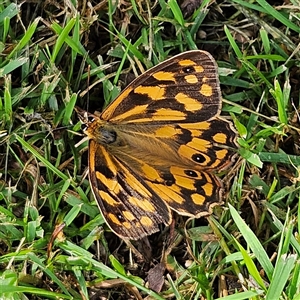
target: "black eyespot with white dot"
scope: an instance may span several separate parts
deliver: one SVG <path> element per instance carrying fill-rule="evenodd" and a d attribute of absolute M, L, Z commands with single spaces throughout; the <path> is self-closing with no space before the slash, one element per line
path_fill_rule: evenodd
<path fill-rule="evenodd" d="M 196 171 L 190 170 L 184 170 L 184 172 L 187 176 L 195 178 L 199 176 L 198 175 Z"/>
<path fill-rule="evenodd" d="M 195 71 L 194 67 L 184 67 L 183 70 L 184 73 L 188 73 L 188 74 L 192 73 L 196 72 Z"/>
<path fill-rule="evenodd" d="M 192 160 L 198 163 L 204 163 L 206 160 L 204 156 L 200 154 L 197 153 L 197 154 L 192 155 Z"/>
<path fill-rule="evenodd" d="M 123 215 L 119 214 L 116 214 L 117 217 L 120 222 L 125 222 L 125 217 L 124 219 Z"/>

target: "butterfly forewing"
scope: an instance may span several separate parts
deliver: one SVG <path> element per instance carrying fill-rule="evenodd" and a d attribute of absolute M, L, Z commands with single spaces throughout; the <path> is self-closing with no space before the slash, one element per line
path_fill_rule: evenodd
<path fill-rule="evenodd" d="M 211 213 L 212 207 L 222 202 L 222 183 L 215 173 L 229 166 L 235 154 L 236 142 L 236 134 L 231 122 L 220 118 L 221 95 L 215 62 L 211 55 L 202 51 L 189 51 L 171 58 L 149 70 L 134 81 L 105 109 L 101 115 L 91 122 L 87 122 L 86 134 L 90 137 L 89 152 L 89 175 L 92 188 L 104 218 L 113 231 L 123 238 L 139 239 L 158 230 L 161 223 L 169 224 L 171 220 L 170 208 L 183 215 L 199 217 Z"/>
<path fill-rule="evenodd" d="M 190 51 L 185 53 L 178 55 L 156 66 L 149 70 L 132 82 L 120 96 L 102 113 L 101 118 L 104 120 L 108 120 L 113 123 L 153 123 L 196 122 L 208 120 L 218 114 L 221 106 L 220 98 L 221 96 L 216 64 L 210 54 L 200 51 Z"/>
<path fill-rule="evenodd" d="M 135 172 L 131 172 L 130 168 L 119 161 L 117 157 L 112 156 L 102 145 L 97 144 L 94 140 L 90 140 L 89 168 L 94 171 L 89 173 L 94 195 L 97 200 L 104 218 L 113 231 L 122 236 L 132 239 L 137 239 L 155 232 L 159 229 L 157 225 L 163 223 L 167 225 L 171 222 L 170 210 L 166 204 L 162 202 L 155 192 L 151 188 L 143 186 L 143 179 L 138 176 Z"/>

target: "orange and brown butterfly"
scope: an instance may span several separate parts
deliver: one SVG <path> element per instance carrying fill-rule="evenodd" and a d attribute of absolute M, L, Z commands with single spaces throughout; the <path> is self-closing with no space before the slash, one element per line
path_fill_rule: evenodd
<path fill-rule="evenodd" d="M 219 117 L 222 103 L 216 63 L 209 53 L 197 50 L 182 53 L 155 66 L 137 78 L 98 116 L 89 114 L 89 118 L 86 118 L 86 112 L 76 107 L 80 118 L 86 125 L 85 132 L 89 139 L 89 177 L 92 190 L 104 218 L 111 229 L 120 237 L 135 240 L 158 231 L 161 223 L 170 224 L 172 218 L 171 210 L 185 216 L 198 217 L 210 214 L 214 206 L 222 203 L 222 183 L 215 173 L 229 166 L 232 162 L 236 146 L 236 133 L 231 122 Z"/>

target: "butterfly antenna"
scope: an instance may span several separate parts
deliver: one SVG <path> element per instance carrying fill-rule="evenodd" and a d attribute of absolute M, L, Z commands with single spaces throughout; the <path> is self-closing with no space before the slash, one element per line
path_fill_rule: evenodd
<path fill-rule="evenodd" d="M 88 66 L 88 70 L 87 83 L 88 90 L 87 97 L 87 101 L 86 110 L 88 113 L 89 109 L 89 94 L 90 78 L 90 71 L 91 67 L 90 69 L 90 63 Z"/>

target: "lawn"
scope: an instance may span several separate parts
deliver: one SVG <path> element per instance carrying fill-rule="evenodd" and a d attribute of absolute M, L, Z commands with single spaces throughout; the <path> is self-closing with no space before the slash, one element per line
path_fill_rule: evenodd
<path fill-rule="evenodd" d="M 174 0 L 122 1 L 3 1 L 0 5 L 0 175 L 0 299 L 231 299 L 300 299 L 299 179 L 300 149 L 299 123 L 300 51 L 300 18 L 298 1 L 274 2 L 261 0 L 253 1 L 178 1 Z M 208 172 L 216 173 L 223 183 L 223 204 L 215 206 L 212 215 L 194 219 L 173 212 L 168 226 L 160 225 L 158 232 L 140 239 L 130 240 L 116 235 L 100 213 L 88 177 L 88 140 L 76 106 L 92 114 L 95 118 L 137 77 L 158 64 L 187 51 L 198 49 L 209 52 L 217 63 L 222 96 L 222 111 L 215 112 L 214 119 L 220 113 L 226 124 L 232 122 L 236 136 L 233 162 L 223 170 L 218 167 Z M 151 125 L 136 127 L 144 136 L 151 135 Z M 164 152 L 152 142 L 148 148 L 159 153 Z M 130 170 L 124 181 L 130 188 Z M 139 142 L 147 145 L 147 139 L 143 137 Z M 100 193 L 105 201 L 108 194 Z M 107 167 L 101 162 L 99 168 Z"/>

